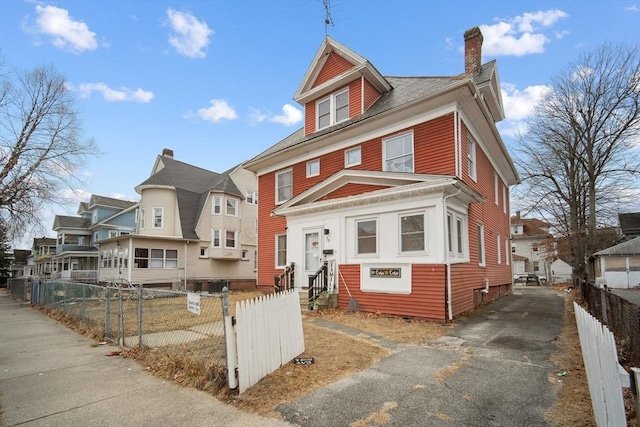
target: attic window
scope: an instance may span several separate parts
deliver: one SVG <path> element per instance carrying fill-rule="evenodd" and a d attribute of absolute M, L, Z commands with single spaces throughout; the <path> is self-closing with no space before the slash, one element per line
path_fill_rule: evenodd
<path fill-rule="evenodd" d="M 316 129 L 319 130 L 340 122 L 349 119 L 349 90 L 347 89 L 333 94 L 326 98 L 321 100 L 316 103 Z"/>

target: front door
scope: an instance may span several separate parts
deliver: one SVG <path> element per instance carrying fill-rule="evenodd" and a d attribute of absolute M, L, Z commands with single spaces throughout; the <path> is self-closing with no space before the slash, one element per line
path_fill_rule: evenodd
<path fill-rule="evenodd" d="M 304 261 L 304 265 L 305 277 L 312 275 L 320 268 L 322 261 L 321 253 L 322 253 L 321 229 L 305 230 L 304 237 L 304 248 L 305 252 Z"/>

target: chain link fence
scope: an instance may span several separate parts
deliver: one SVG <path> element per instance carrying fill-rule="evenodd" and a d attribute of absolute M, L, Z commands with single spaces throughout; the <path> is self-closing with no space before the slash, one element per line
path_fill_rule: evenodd
<path fill-rule="evenodd" d="M 223 317 L 222 294 L 192 293 L 180 291 L 155 290 L 133 286 L 125 282 L 114 282 L 104 286 L 47 280 L 37 282 L 33 287 L 39 298 L 35 304 L 63 315 L 66 320 L 104 340 L 123 347 L 139 347 L 174 356 L 183 355 L 192 360 L 198 360 L 221 367 L 226 366 L 226 354 Z"/>
<path fill-rule="evenodd" d="M 608 327 L 613 333 L 619 343 L 618 349 L 620 355 L 624 362 L 632 366 L 640 366 L 640 305 L 636 304 L 613 293 L 609 290 L 603 289 L 582 280 L 579 285 L 581 295 L 586 303 L 590 313 Z"/>

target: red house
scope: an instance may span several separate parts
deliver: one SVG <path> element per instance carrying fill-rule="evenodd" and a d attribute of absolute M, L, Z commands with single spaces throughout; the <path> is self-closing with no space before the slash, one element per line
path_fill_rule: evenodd
<path fill-rule="evenodd" d="M 318 50 L 294 97 L 305 109 L 305 126 L 249 161 L 245 167 L 257 173 L 260 198 L 258 209 L 258 285 L 272 288 L 277 277 L 289 274 L 300 291 L 328 289 L 338 293 L 339 306 L 345 308 L 354 300 L 365 311 L 450 320 L 483 302 L 511 292 L 509 186 L 519 182 L 517 172 L 495 124 L 504 118 L 496 61 L 481 64 L 482 35 L 478 27 L 465 32 L 465 71 L 459 75 L 443 77 L 384 77 L 368 60 L 327 36 Z"/>

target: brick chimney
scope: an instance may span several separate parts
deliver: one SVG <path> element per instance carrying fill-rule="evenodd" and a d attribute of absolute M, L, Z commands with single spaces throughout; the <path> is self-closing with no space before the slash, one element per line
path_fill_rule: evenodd
<path fill-rule="evenodd" d="M 173 150 L 166 148 L 164 148 L 162 152 L 162 156 L 165 157 L 167 157 L 173 159 L 174 154 Z"/>
<path fill-rule="evenodd" d="M 481 70 L 482 50 L 483 36 L 478 26 L 468 30 L 464 33 L 465 47 L 465 75 L 472 77 L 478 75 Z"/>

